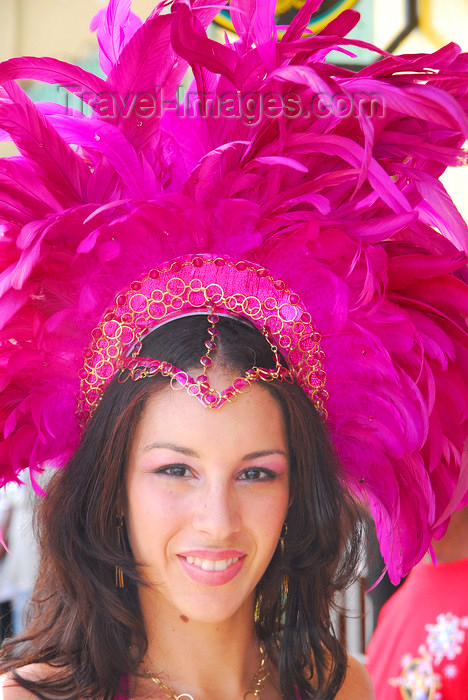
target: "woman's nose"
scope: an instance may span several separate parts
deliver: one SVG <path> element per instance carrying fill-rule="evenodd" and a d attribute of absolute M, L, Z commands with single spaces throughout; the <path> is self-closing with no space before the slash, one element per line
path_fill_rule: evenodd
<path fill-rule="evenodd" d="M 234 533 L 240 530 L 241 523 L 240 506 L 238 495 L 231 486 L 223 482 L 207 483 L 197 494 L 194 509 L 193 525 L 199 531 L 209 534 L 212 539 L 218 541 L 225 541 Z"/>

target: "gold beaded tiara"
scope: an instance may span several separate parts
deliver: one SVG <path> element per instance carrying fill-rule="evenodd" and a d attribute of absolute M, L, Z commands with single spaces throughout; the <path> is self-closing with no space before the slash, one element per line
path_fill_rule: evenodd
<path fill-rule="evenodd" d="M 80 423 L 84 425 L 97 406 L 109 382 L 119 372 L 119 382 L 131 378 L 135 380 L 158 374 L 170 377 L 173 388 L 185 388 L 189 394 L 198 398 L 207 407 L 218 408 L 257 381 L 296 380 L 315 405 L 321 417 L 326 418 L 324 403 L 329 396 L 324 388 L 326 376 L 323 366 L 324 354 L 320 347 L 320 335 L 313 326 L 311 316 L 302 305 L 299 297 L 290 290 L 283 281 L 275 279 L 266 269 L 249 262 L 231 260 L 223 256 L 199 255 L 177 259 L 149 272 L 146 276 L 118 294 L 113 305 L 107 310 L 100 324 L 92 333 L 93 342 L 84 354 L 84 366 L 80 372 L 81 384 L 78 395 Z M 211 354 L 216 348 L 216 325 L 220 313 L 246 319 L 262 332 L 270 345 L 275 362 L 274 369 L 252 367 L 222 392 L 212 389 L 206 372 L 212 361 Z M 195 378 L 164 360 L 140 357 L 142 339 L 162 323 L 193 312 L 206 314 L 209 325 L 205 355 L 200 358 L 201 374 Z M 281 361 L 280 352 L 286 362 L 286 368 Z"/>

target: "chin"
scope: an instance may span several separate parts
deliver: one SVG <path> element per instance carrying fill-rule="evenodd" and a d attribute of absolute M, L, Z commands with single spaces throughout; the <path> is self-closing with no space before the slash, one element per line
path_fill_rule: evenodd
<path fill-rule="evenodd" d="M 178 617 L 187 617 L 190 621 L 205 624 L 220 624 L 232 619 L 238 615 L 247 616 L 249 619 L 253 614 L 253 593 L 244 597 L 237 591 L 235 595 L 228 596 L 225 592 L 211 590 L 205 594 L 186 597 L 178 601 L 174 599 L 171 601 L 173 606 L 178 613 Z M 168 601 L 161 603 L 167 605 Z"/>
<path fill-rule="evenodd" d="M 195 609 L 187 607 L 185 612 L 180 614 L 188 618 L 192 622 L 203 624 L 221 624 L 232 620 L 240 611 L 243 606 L 227 609 L 225 605 L 208 605 L 203 607 L 199 607 Z"/>

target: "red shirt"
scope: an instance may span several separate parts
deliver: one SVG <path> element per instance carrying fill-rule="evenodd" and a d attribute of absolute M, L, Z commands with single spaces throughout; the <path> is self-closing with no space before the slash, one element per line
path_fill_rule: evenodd
<path fill-rule="evenodd" d="M 367 654 L 367 666 L 374 685 L 377 700 L 468 700 L 468 559 L 436 565 L 422 562 L 414 568 L 403 585 L 382 608 L 376 630 L 371 640 Z"/>

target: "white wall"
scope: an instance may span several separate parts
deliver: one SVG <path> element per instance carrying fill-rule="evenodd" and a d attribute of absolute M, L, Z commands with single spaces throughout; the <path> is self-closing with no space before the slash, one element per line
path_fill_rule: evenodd
<path fill-rule="evenodd" d="M 89 31 L 89 21 L 98 9 L 107 3 L 103 0 L 0 0 L 0 61 L 15 55 L 46 55 L 73 61 L 86 55 L 95 48 L 95 39 Z M 135 13 L 142 17 L 147 17 L 156 4 L 154 0 L 134 0 L 132 6 Z"/>

